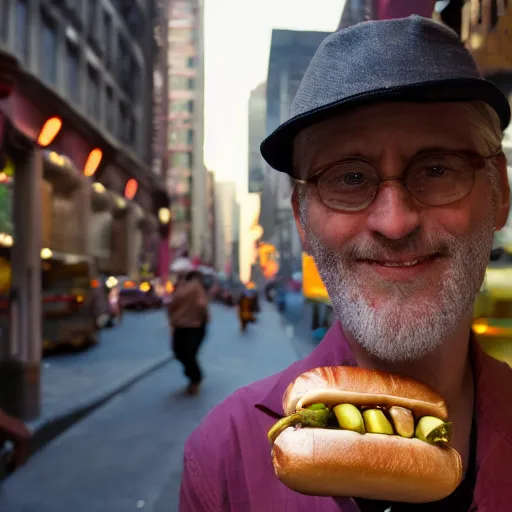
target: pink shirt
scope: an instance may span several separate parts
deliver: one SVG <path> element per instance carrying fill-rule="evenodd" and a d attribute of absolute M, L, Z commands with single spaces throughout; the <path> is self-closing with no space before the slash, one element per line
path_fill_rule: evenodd
<path fill-rule="evenodd" d="M 331 365 L 356 365 L 338 322 L 329 331 L 318 347 L 306 358 L 297 362 L 278 374 L 240 389 L 211 411 L 200 426 L 192 433 L 185 445 L 184 469 L 180 499 L 180 512 L 265 512 L 269 511 L 290 512 L 304 511 L 313 512 L 358 512 L 359 508 L 354 500 L 306 496 L 290 490 L 275 477 L 271 461 L 271 451 L 266 436 L 268 430 L 283 413 L 281 402 L 285 388 L 300 374 L 315 367 Z M 512 370 L 504 363 L 499 362 L 486 355 L 477 344 L 472 342 L 472 353 L 476 393 L 477 445 L 477 476 L 472 511 L 485 512 L 503 512 L 512 510 Z"/>

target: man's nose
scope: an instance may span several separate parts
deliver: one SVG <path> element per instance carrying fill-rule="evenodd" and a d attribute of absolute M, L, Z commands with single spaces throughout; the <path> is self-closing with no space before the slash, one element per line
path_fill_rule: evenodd
<path fill-rule="evenodd" d="M 398 240 L 406 237 L 418 228 L 420 220 L 419 209 L 413 198 L 400 181 L 389 181 L 381 184 L 378 194 L 371 206 L 367 221 L 367 225 L 370 230 L 380 234 L 389 239 Z"/>

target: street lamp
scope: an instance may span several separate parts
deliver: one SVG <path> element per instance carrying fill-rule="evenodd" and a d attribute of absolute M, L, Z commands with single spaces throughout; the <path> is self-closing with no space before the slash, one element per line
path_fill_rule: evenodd
<path fill-rule="evenodd" d="M 92 186 L 95 192 L 100 193 L 100 194 L 105 193 L 106 190 L 103 184 L 99 182 L 95 182 Z"/>
<path fill-rule="evenodd" d="M 131 200 L 134 198 L 137 192 L 138 188 L 138 184 L 136 180 L 132 178 L 127 181 L 125 188 L 124 195 L 126 199 Z"/>
<path fill-rule="evenodd" d="M 46 147 L 50 145 L 54 140 L 60 131 L 62 127 L 62 121 L 60 117 L 55 116 L 50 118 L 46 121 L 41 129 L 37 140 L 38 144 L 42 147 Z"/>
<path fill-rule="evenodd" d="M 97 147 L 90 152 L 83 170 L 85 176 L 89 177 L 93 176 L 96 172 L 101 162 L 103 155 L 102 151 Z"/>
<path fill-rule="evenodd" d="M 166 224 L 170 222 L 171 218 L 171 213 L 169 208 L 160 208 L 158 212 L 158 216 L 159 220 L 162 224 Z"/>

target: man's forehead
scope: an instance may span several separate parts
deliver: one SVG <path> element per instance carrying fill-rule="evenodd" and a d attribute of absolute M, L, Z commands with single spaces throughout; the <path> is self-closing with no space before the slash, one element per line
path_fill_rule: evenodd
<path fill-rule="evenodd" d="M 332 117 L 305 129 L 299 136 L 297 146 L 301 148 L 300 160 L 330 159 L 332 156 L 341 157 L 347 154 L 378 158 L 380 153 L 392 144 L 405 158 L 427 147 L 454 149 L 470 149 L 475 145 L 478 135 L 471 124 L 463 120 L 469 116 L 467 107 L 459 103 L 421 103 L 389 102 L 368 106 Z"/>

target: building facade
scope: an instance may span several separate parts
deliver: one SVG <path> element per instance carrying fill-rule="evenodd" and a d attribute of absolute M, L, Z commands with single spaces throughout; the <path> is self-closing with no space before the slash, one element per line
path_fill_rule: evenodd
<path fill-rule="evenodd" d="M 346 0 L 338 28 L 339 29 L 347 27 L 363 21 L 389 19 L 406 17 L 412 14 L 417 14 L 426 17 L 431 17 L 436 3 L 441 4 L 444 9 L 446 4 L 460 2 L 459 0 L 455 2 L 437 2 L 433 0 Z"/>
<path fill-rule="evenodd" d="M 168 142 L 169 166 L 166 180 L 171 199 L 173 214 L 173 226 L 171 238 L 171 248 L 176 256 L 186 252 L 193 256 L 198 256 L 203 260 L 210 260 L 212 240 L 208 231 L 207 186 L 208 179 L 203 157 L 204 125 L 204 55 L 203 22 L 204 11 L 202 0 L 169 0 L 169 26 L 168 35 L 169 77 Z"/>
<path fill-rule="evenodd" d="M 44 0 L 1 0 L 0 5 L 2 16 L 0 39 L 2 47 L 15 56 L 20 63 L 22 79 L 4 107 L 12 120 L 31 136 L 35 137 L 47 119 L 56 116 L 62 120 L 62 128 L 53 142 L 44 149 L 43 187 L 49 197 L 41 216 L 53 227 L 48 234 L 47 247 L 57 253 L 89 255 L 95 258 L 101 272 L 137 275 L 140 264 L 149 263 L 155 268 L 158 237 L 157 203 L 167 203 L 165 188 L 160 176 L 152 172 L 153 58 L 156 52 L 153 31 L 155 3 L 136 1 L 123 4 L 106 0 L 85 2 L 70 0 L 59 2 Z M 84 166 L 94 147 L 102 154 L 100 165 L 89 175 L 84 175 Z"/>
<path fill-rule="evenodd" d="M 216 270 L 230 274 L 233 267 L 232 257 L 233 253 L 234 230 L 238 224 L 235 216 L 237 212 L 236 207 L 236 185 L 232 182 L 217 182 L 215 185 L 215 236 L 216 238 L 215 243 L 216 253 L 215 258 Z"/>
<path fill-rule="evenodd" d="M 10 382 L 0 382 L 0 386 L 9 396 L 0 395 L 0 406 L 27 419 L 38 415 L 38 393 L 41 350 L 41 255 L 67 262 L 93 258 L 100 273 L 138 276 L 142 266 L 156 267 L 156 250 L 165 222 L 159 224 L 158 211 L 169 206 L 168 195 L 160 175 L 152 171 L 153 60 L 156 53 L 154 34 L 155 5 L 153 1 L 69 0 L 0 0 L 0 186 L 9 185 L 1 194 L 4 200 L 11 194 L 13 235 L 0 233 L 0 245 L 12 247 L 9 263 L 12 269 L 9 327 L 0 338 L 0 379 L 10 375 Z"/>
<path fill-rule="evenodd" d="M 211 239 L 211 255 L 209 260 L 206 260 L 206 263 L 217 269 L 216 260 L 216 228 L 217 230 L 216 220 L 215 190 L 216 188 L 214 172 L 208 171 L 207 175 L 208 205 L 208 225 L 207 229 Z"/>
<path fill-rule="evenodd" d="M 291 105 L 303 76 L 315 52 L 328 33 L 281 30 L 273 30 L 270 52 L 266 99 L 266 134 L 269 134 L 288 118 Z M 267 165 L 261 197 L 260 222 L 264 232 L 262 241 L 275 246 L 279 255 L 279 273 L 285 277 L 301 269 L 301 244 L 295 224 L 291 207 L 291 186 L 287 175 L 272 171 Z"/>
<path fill-rule="evenodd" d="M 249 138 L 248 142 L 249 148 L 248 175 L 248 193 L 261 193 L 263 186 L 265 171 L 265 162 L 261 156 L 260 147 L 261 143 L 266 135 L 266 83 L 262 83 L 255 88 L 250 94 L 248 106 L 248 130 Z"/>

